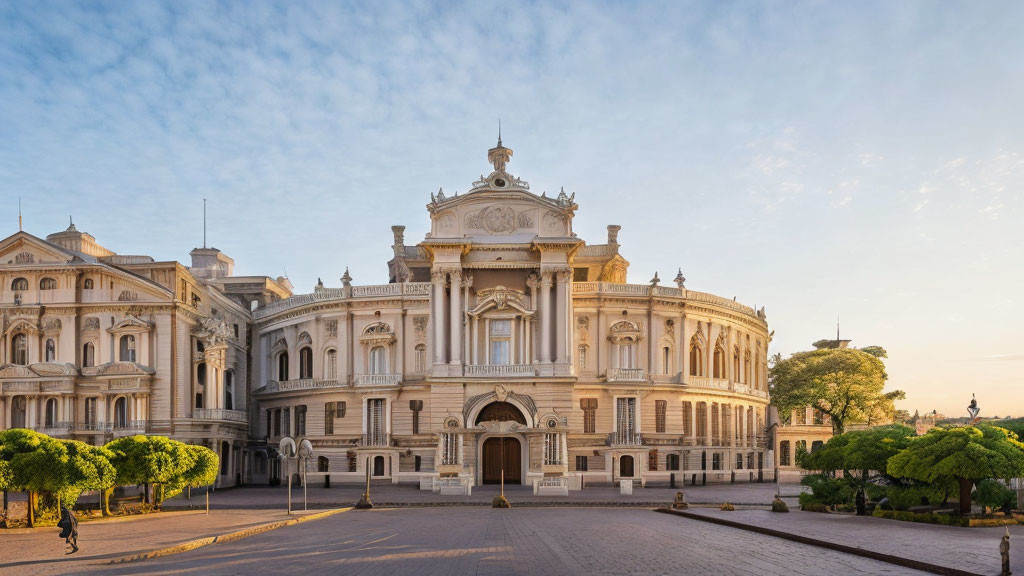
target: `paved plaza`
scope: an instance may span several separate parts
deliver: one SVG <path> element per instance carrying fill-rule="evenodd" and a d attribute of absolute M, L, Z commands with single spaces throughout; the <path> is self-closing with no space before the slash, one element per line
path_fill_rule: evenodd
<path fill-rule="evenodd" d="M 640 509 L 575 508 L 571 509 L 537 508 L 504 510 L 465 508 L 430 508 L 354 510 L 319 520 L 185 553 L 127 565 L 99 567 L 88 573 L 129 574 L 339 574 L 366 576 L 403 574 L 430 575 L 490 575 L 513 574 L 547 575 L 770 574 L 916 574 L 920 573 L 880 562 L 738 530 Z"/>

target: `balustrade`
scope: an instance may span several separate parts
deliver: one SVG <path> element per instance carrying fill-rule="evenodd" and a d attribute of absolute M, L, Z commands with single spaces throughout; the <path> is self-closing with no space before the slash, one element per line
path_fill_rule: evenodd
<path fill-rule="evenodd" d="M 360 441 L 360 447 L 388 447 L 391 445 L 390 434 L 384 433 L 374 433 L 372 434 L 362 434 Z"/>
<path fill-rule="evenodd" d="M 641 433 L 631 430 L 620 430 L 614 432 L 609 435 L 608 444 L 611 446 L 639 446 L 643 445 L 643 441 Z"/>
<path fill-rule="evenodd" d="M 508 364 L 504 365 L 467 365 L 465 372 L 466 376 L 535 376 L 536 372 L 534 366 L 530 364 Z"/>
<path fill-rule="evenodd" d="M 397 386 L 401 380 L 401 374 L 359 374 L 355 375 L 355 386 Z"/>
<path fill-rule="evenodd" d="M 245 411 L 221 409 L 193 409 L 193 419 L 212 420 L 222 420 L 238 422 L 244 422 L 248 419 Z"/>
<path fill-rule="evenodd" d="M 646 381 L 647 379 L 646 371 L 641 368 L 609 368 L 606 373 L 606 380 L 610 382 L 617 381 Z"/>

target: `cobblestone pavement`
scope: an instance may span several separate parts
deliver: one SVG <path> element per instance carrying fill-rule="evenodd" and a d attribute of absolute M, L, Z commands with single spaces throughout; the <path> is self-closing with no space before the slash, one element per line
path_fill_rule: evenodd
<path fill-rule="evenodd" d="M 485 508 L 418 508 L 353 511 L 335 516 L 181 554 L 125 565 L 93 569 L 108 574 L 280 574 L 413 575 L 493 575 L 514 574 L 547 575 L 585 574 L 594 575 L 720 574 L 724 575 L 921 574 L 905 568 L 739 530 L 640 509 L 583 508 L 535 508 L 504 510 Z"/>
<path fill-rule="evenodd" d="M 0 574 L 27 575 L 63 574 L 85 569 L 117 557 L 156 549 L 192 540 L 244 529 L 288 518 L 283 510 L 214 510 L 208 515 L 201 512 L 138 516 L 83 522 L 79 524 L 79 552 L 73 555 L 65 555 L 65 542 L 58 536 L 60 529 L 55 527 L 28 529 L 0 530 Z"/>
<path fill-rule="evenodd" d="M 621 496 L 617 487 L 592 487 L 579 491 L 570 491 L 568 497 L 546 496 L 534 496 L 530 487 L 506 486 L 505 494 L 512 503 L 537 503 L 541 504 L 564 503 L 650 503 L 654 505 L 672 502 L 677 490 L 665 487 L 635 488 L 631 496 Z M 498 492 L 497 486 L 473 486 L 472 496 L 443 496 L 419 489 L 413 485 L 394 485 L 388 484 L 372 484 L 370 498 L 378 505 L 414 505 L 452 503 L 467 503 L 488 504 Z M 686 498 L 692 503 L 721 504 L 724 500 L 735 503 L 769 505 L 776 493 L 776 485 L 769 483 L 755 484 L 720 484 L 685 488 Z M 287 487 L 245 487 L 217 491 L 211 494 L 211 508 L 286 508 Z M 311 509 L 355 504 L 359 499 L 364 487 L 352 484 L 335 485 L 331 489 L 313 485 L 307 489 L 307 499 Z M 303 489 L 294 487 L 292 491 L 293 506 L 303 507 Z M 796 495 L 800 489 L 800 485 L 783 485 L 783 493 Z M 165 503 L 165 507 L 181 506 L 187 502 L 180 496 Z M 192 500 L 199 503 L 203 496 L 194 491 Z"/>
<path fill-rule="evenodd" d="M 781 514 L 760 510 L 739 510 L 732 512 L 695 508 L 691 512 L 764 527 L 789 533 L 847 545 L 981 574 L 998 574 L 1000 570 L 1000 558 L 998 547 L 1005 527 L 966 528 L 941 526 L 848 515 L 815 513 L 794 511 L 787 514 Z M 1013 573 L 1024 574 L 1024 526 L 1010 526 L 1011 538 L 1011 568 Z"/>

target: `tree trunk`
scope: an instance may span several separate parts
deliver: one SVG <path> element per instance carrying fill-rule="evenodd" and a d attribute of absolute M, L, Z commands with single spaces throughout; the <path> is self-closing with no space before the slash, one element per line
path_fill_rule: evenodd
<path fill-rule="evenodd" d="M 833 435 L 835 436 L 840 435 L 844 433 L 845 429 L 844 421 L 832 414 L 831 419 L 833 430 Z"/>
<path fill-rule="evenodd" d="M 109 507 L 109 499 L 115 487 L 109 487 L 111 488 L 104 489 L 101 493 L 101 511 L 103 516 L 110 516 L 111 514 Z"/>
<path fill-rule="evenodd" d="M 29 491 L 28 503 L 27 518 L 28 527 L 34 527 L 35 515 L 35 501 L 36 497 L 35 492 Z"/>
<path fill-rule="evenodd" d="M 959 487 L 959 513 L 962 515 L 970 514 L 971 510 L 971 493 L 974 482 L 972 480 L 964 478 L 956 477 Z"/>

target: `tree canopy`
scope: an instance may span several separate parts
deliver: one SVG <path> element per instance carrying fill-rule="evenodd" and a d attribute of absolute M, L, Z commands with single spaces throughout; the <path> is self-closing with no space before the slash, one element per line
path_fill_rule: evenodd
<path fill-rule="evenodd" d="M 113 455 L 112 462 L 117 471 L 117 485 L 154 484 L 159 486 L 157 505 L 165 498 L 174 496 L 187 486 L 211 485 L 215 480 L 219 462 L 217 455 L 206 447 L 187 444 L 164 437 L 139 435 L 116 439 L 105 446 Z"/>
<path fill-rule="evenodd" d="M 858 470 L 886 473 L 888 459 L 908 446 L 914 435 L 914 429 L 900 425 L 890 425 L 859 431 L 852 431 L 832 437 L 824 446 L 806 456 L 802 465 L 808 469 L 826 472 Z"/>
<path fill-rule="evenodd" d="M 975 482 L 989 478 L 1005 479 L 1024 475 L 1024 446 L 1013 432 L 994 426 L 983 425 L 946 428 L 934 428 L 923 436 L 913 439 L 908 447 L 889 459 L 887 470 L 890 475 L 931 483 L 951 478 L 957 481 L 960 487 L 960 508 L 962 513 L 969 513 L 971 488 Z"/>
<path fill-rule="evenodd" d="M 825 348 L 797 353 L 785 359 L 777 358 L 771 369 L 772 400 L 782 413 L 809 405 L 830 416 L 834 434 L 842 434 L 848 421 L 876 420 L 890 415 L 894 412 L 893 401 L 905 397 L 902 391 L 883 392 L 887 376 L 881 358 L 886 356 L 884 349 L 874 346 L 861 350 L 854 348 Z"/>

